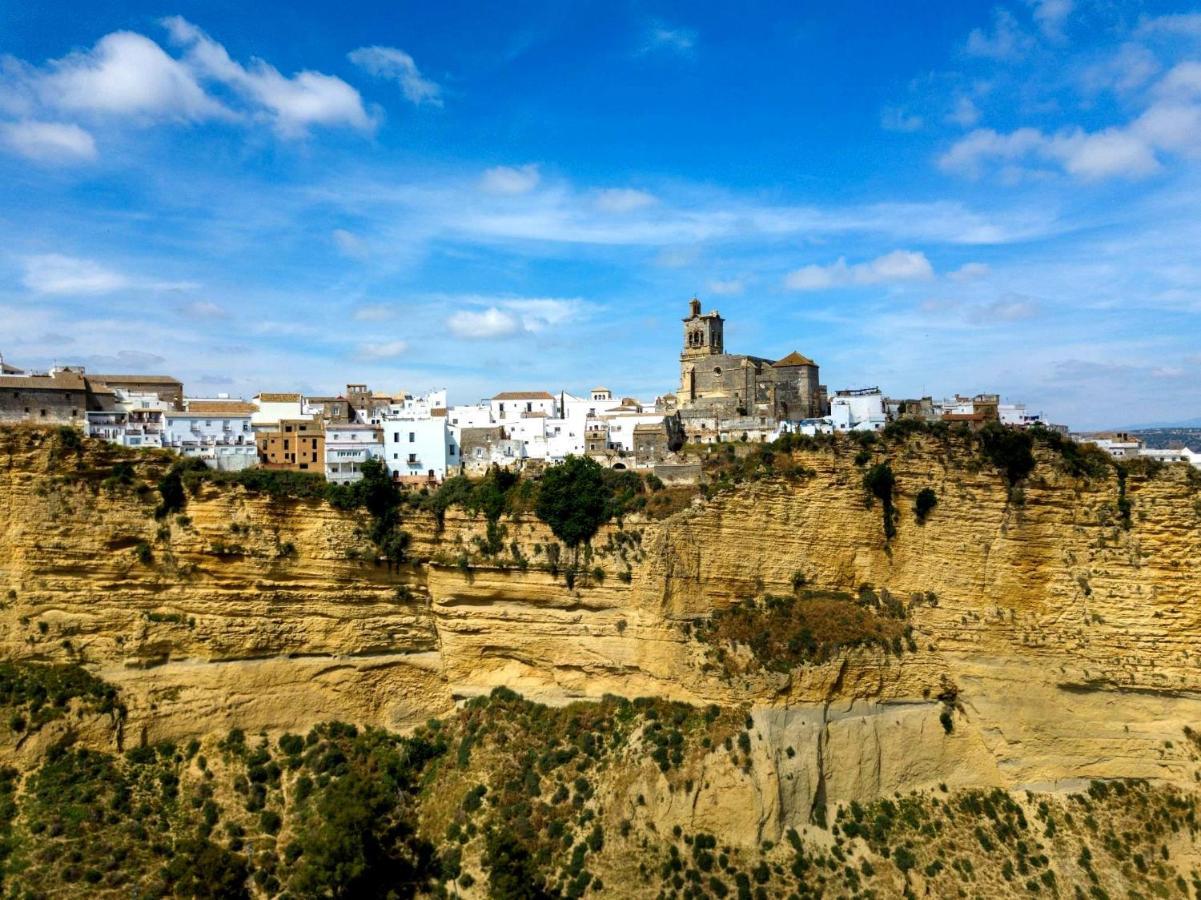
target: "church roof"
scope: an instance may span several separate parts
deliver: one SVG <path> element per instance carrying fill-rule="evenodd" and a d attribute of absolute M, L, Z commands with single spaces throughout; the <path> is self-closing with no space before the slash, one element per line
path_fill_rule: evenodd
<path fill-rule="evenodd" d="M 773 366 L 778 367 L 809 366 L 816 366 L 815 362 L 796 351 L 794 351 L 785 357 L 773 363 Z"/>

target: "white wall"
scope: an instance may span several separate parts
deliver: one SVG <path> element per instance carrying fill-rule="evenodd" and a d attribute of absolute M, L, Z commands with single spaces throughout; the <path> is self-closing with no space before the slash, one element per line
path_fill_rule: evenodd
<path fill-rule="evenodd" d="M 384 435 L 384 457 L 390 471 L 401 476 L 426 476 L 432 470 L 436 479 L 441 480 L 446 477 L 448 464 L 457 465 L 459 461 L 457 445 L 452 445 L 445 417 L 439 416 L 426 419 L 387 419 L 382 424 Z M 451 446 L 456 446 L 452 457 Z"/>
<path fill-rule="evenodd" d="M 333 483 L 349 483 L 361 479 L 361 466 L 370 459 L 383 459 L 383 441 L 375 429 L 330 425 L 325 430 L 325 473 L 327 480 Z"/>
<path fill-rule="evenodd" d="M 175 411 L 168 411 L 165 417 L 163 440 L 163 445 L 178 448 L 191 444 L 195 445 L 210 446 L 221 444 L 234 446 L 243 445 L 255 446 L 255 439 L 249 414 L 191 413 Z"/>
<path fill-rule="evenodd" d="M 497 423 L 503 423 L 519 419 L 526 413 L 541 413 L 548 417 L 554 416 L 556 412 L 556 402 L 553 397 L 540 398 L 532 397 L 524 397 L 515 399 L 508 399 L 492 398 L 488 402 L 493 421 Z"/>
<path fill-rule="evenodd" d="M 302 404 L 301 400 L 286 402 L 262 402 L 256 397 L 252 402 L 258 407 L 258 411 L 252 414 L 250 419 L 252 426 L 265 426 L 277 424 L 281 419 L 299 419 L 311 417 L 302 410 Z"/>

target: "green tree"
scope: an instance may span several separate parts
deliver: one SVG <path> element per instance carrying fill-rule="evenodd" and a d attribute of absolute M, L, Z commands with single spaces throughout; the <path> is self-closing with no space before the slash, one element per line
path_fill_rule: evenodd
<path fill-rule="evenodd" d="M 574 548 L 589 541 L 608 516 L 610 493 L 605 481 L 602 466 L 587 457 L 568 456 L 564 462 L 547 470 L 542 478 L 536 506 L 536 515 L 547 523 L 556 537 L 569 547 Z"/>

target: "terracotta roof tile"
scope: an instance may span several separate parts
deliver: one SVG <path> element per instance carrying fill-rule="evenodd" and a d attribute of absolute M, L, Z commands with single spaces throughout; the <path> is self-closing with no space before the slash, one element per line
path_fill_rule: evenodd
<path fill-rule="evenodd" d="M 501 392 L 490 399 L 496 400 L 552 400 L 555 398 L 550 393 L 543 391 L 526 392 L 520 391 L 514 391 L 510 392 Z"/>
<path fill-rule="evenodd" d="M 814 361 L 795 351 L 785 357 L 771 364 L 776 367 L 809 366 L 817 365 Z"/>

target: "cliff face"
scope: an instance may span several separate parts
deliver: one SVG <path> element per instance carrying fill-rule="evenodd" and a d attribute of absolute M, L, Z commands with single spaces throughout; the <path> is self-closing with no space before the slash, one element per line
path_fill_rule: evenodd
<path fill-rule="evenodd" d="M 1046 789 L 1092 778 L 1138 777 L 1191 786 L 1197 771 L 1181 732 L 1201 722 L 1201 491 L 1181 467 L 1126 480 L 1129 526 L 1124 527 L 1116 476 L 1087 480 L 1066 475 L 1052 455 L 1043 455 L 1019 496 L 994 468 L 930 438 L 913 437 L 886 450 L 896 477 L 897 535 L 885 542 L 880 504 L 868 505 L 855 455 L 847 448 L 796 454 L 805 478 L 762 477 L 658 522 L 636 518 L 604 526 L 571 589 L 557 570 L 570 555 L 538 520 L 504 521 L 504 565 L 479 553 L 486 523 L 452 507 L 441 525 L 426 511 L 405 514 L 413 561 L 396 568 L 376 563 L 360 517 L 319 503 L 282 503 L 235 488 L 204 486 L 179 517 L 153 518 L 156 493 L 86 477 L 101 450 L 89 445 L 78 455 L 60 453 L 48 433 L 14 431 L 0 445 L 0 653 L 10 659 L 80 663 L 121 690 L 129 715 L 105 738 L 126 745 L 240 728 L 276 732 L 334 719 L 406 729 L 500 684 L 548 704 L 612 694 L 747 707 L 760 737 L 750 771 L 716 762 L 689 801 L 650 781 L 630 790 L 648 797 L 662 828 L 678 821 L 693 829 L 734 816 L 747 819 L 738 841 L 778 840 L 786 828 L 813 820 L 816 805 L 944 784 Z M 746 597 L 792 594 L 799 583 L 854 593 L 863 584 L 901 600 L 910 632 L 903 648 L 863 645 L 788 671 L 723 669 L 691 625 Z M 913 514 L 913 497 L 926 486 L 936 491 L 938 503 L 923 525 Z"/>

